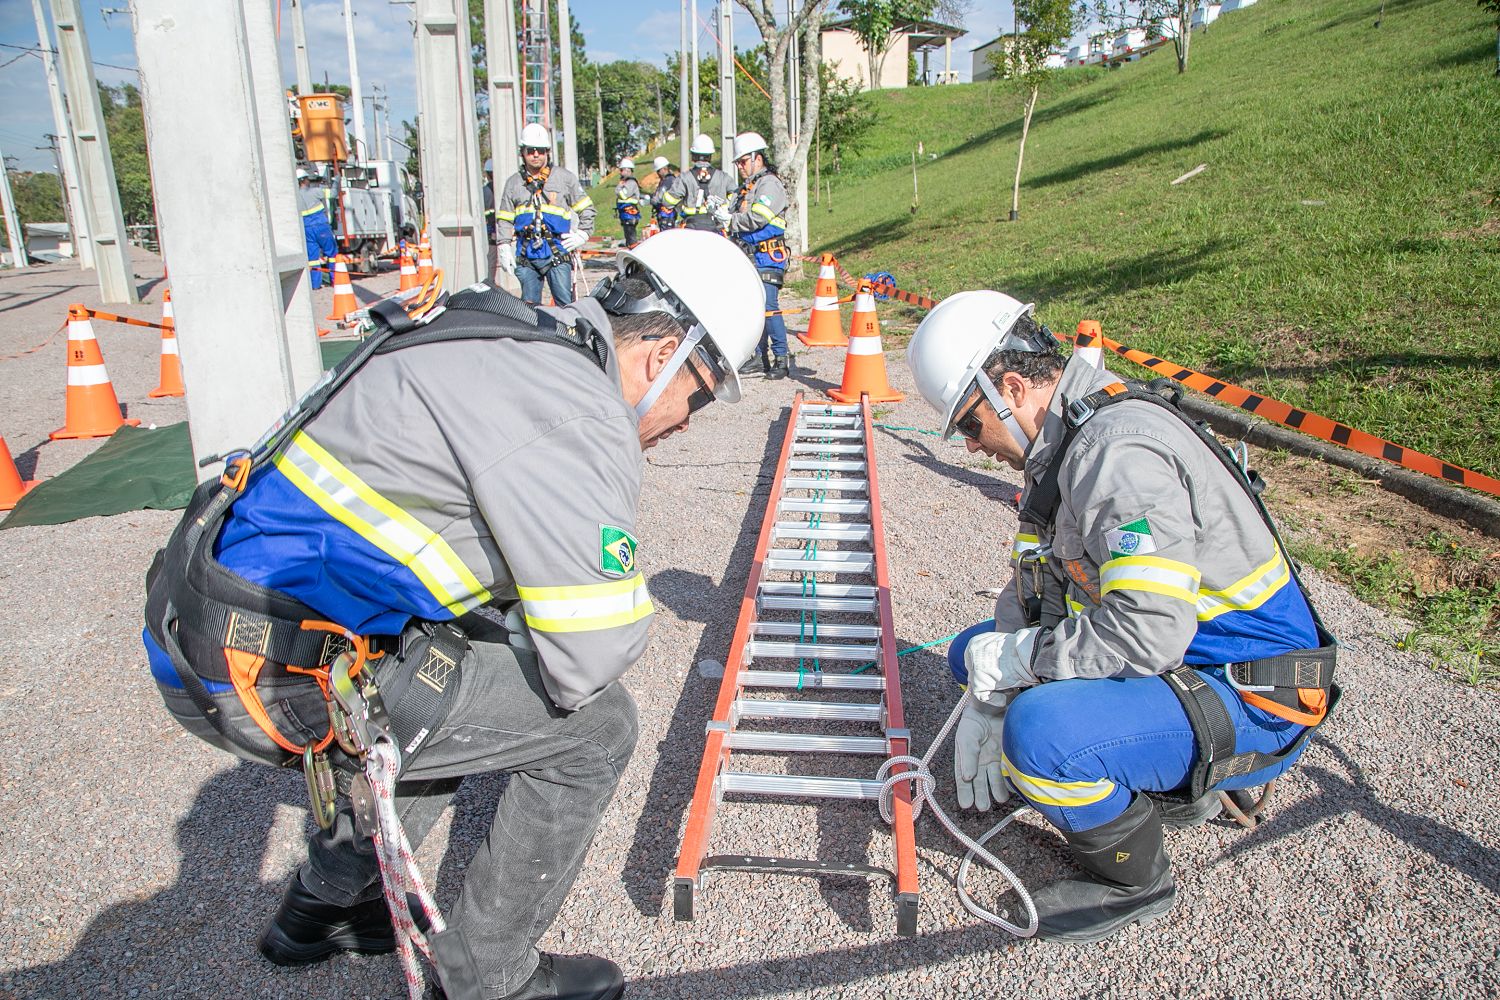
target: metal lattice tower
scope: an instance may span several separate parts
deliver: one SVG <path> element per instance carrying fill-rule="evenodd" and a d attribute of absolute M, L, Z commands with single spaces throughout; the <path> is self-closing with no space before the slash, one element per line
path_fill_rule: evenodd
<path fill-rule="evenodd" d="M 540 123 L 552 131 L 552 87 L 550 35 L 546 0 L 524 0 L 522 11 L 522 46 L 523 124 Z"/>

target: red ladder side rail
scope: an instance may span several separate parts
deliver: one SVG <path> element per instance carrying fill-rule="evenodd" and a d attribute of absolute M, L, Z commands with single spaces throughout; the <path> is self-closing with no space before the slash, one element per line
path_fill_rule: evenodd
<path fill-rule="evenodd" d="M 804 396 L 800 391 L 794 396 L 786 434 L 779 458 L 730 649 L 725 661 L 724 673 L 712 720 L 709 724 L 705 749 L 694 793 L 674 881 L 674 917 L 679 920 L 692 920 L 700 866 L 708 854 L 718 797 L 714 787 L 730 753 L 724 745 L 733 704 L 740 695 L 739 671 L 749 663 L 747 646 L 751 626 L 756 618 L 758 593 L 770 544 Z"/>
<path fill-rule="evenodd" d="M 872 550 L 875 554 L 879 617 L 881 630 L 881 668 L 886 680 L 887 736 L 889 740 L 889 757 L 910 754 L 910 735 L 905 727 L 896 638 L 875 453 L 871 407 L 868 394 L 861 395 L 872 533 Z M 894 787 L 893 804 L 894 821 L 892 825 L 897 881 L 897 929 L 900 936 L 914 936 L 917 931 L 919 898 L 910 782 L 902 782 Z M 897 774 L 908 770 L 907 765 L 897 765 L 891 770 Z"/>

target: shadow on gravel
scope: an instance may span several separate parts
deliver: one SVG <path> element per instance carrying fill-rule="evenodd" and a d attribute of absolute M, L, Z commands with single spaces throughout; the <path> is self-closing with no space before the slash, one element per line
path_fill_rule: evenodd
<path fill-rule="evenodd" d="M 1278 811 L 1271 822 L 1243 836 L 1220 859 L 1255 850 L 1291 834 L 1297 833 L 1329 817 L 1352 811 L 1413 848 L 1429 855 L 1435 862 L 1459 872 L 1495 894 L 1500 896 L 1500 855 L 1468 835 L 1436 820 L 1390 807 L 1381 802 L 1365 780 L 1359 766 L 1336 745 L 1320 736 L 1312 740 L 1339 763 L 1349 777 L 1341 776 L 1319 765 L 1303 764 L 1300 770 L 1318 785 L 1322 795 L 1302 801 L 1286 811 Z"/>
<path fill-rule="evenodd" d="M 1000 502 L 1013 510 L 1018 510 L 1015 497 L 1019 487 L 994 476 L 971 470 L 940 457 L 921 440 L 877 426 L 876 430 L 916 451 L 902 457 L 953 482 L 955 486 L 974 486 L 988 499 Z"/>
<path fill-rule="evenodd" d="M 0 306 L 0 312 L 23 308 L 44 300 L 60 296 L 79 287 L 78 285 L 69 284 L 67 285 L 35 285 L 30 288 L 54 288 L 59 290 L 43 295 L 39 295 L 17 303 Z M 6 298 L 13 298 L 22 293 L 12 293 Z M 65 318 L 66 310 L 62 310 L 61 315 Z"/>

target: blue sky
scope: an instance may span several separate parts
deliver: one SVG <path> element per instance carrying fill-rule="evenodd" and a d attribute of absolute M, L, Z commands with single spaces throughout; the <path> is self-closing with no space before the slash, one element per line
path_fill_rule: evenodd
<path fill-rule="evenodd" d="M 15 60 L 0 68 L 0 105 L 7 109 L 0 121 L 0 150 L 25 170 L 53 170 L 53 161 L 42 136 L 54 130 L 41 58 L 20 51 L 38 44 L 30 0 L 0 0 L 0 44 L 0 64 Z M 679 36 L 678 8 L 675 3 L 650 0 L 622 3 L 617 0 L 573 0 L 571 8 L 583 29 L 591 60 L 640 59 L 663 65 L 665 53 L 676 48 Z M 383 0 L 354 0 L 355 29 L 361 77 L 368 95 L 371 83 L 389 87 L 392 126 L 399 136 L 398 120 L 414 118 L 415 107 L 410 8 Z M 109 85 L 135 81 L 135 56 L 128 14 L 101 14 L 102 9 L 126 7 L 125 0 L 81 0 L 98 79 Z M 306 0 L 305 13 L 310 59 L 315 80 L 348 83 L 342 0 Z M 954 61 L 963 81 L 969 79 L 970 49 L 993 38 L 1011 15 L 1010 0 L 983 0 L 969 20 L 970 34 L 954 44 Z M 758 33 L 745 10 L 736 7 L 735 40 L 742 49 L 758 43 Z M 282 24 L 283 67 L 288 84 L 294 81 L 289 22 Z M 712 25 L 713 0 L 699 0 L 699 17 Z M 700 52 L 710 51 L 713 43 L 706 29 L 699 26 Z M 374 123 L 366 119 L 372 139 Z"/>

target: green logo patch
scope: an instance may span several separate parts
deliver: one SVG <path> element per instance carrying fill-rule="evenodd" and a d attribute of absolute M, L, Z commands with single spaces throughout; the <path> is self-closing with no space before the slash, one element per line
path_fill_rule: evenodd
<path fill-rule="evenodd" d="M 638 541 L 634 536 L 620 528 L 610 525 L 600 524 L 600 551 L 602 572 L 624 575 L 634 570 Z"/>
<path fill-rule="evenodd" d="M 1112 558 L 1142 555 L 1155 551 L 1156 547 L 1148 520 L 1143 517 L 1106 532 L 1107 544 Z"/>

